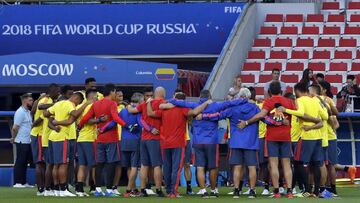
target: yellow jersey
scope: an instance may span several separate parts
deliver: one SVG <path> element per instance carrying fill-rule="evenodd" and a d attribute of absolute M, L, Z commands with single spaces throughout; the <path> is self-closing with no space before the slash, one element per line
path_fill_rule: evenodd
<path fill-rule="evenodd" d="M 186 125 L 186 141 L 190 141 L 190 136 L 189 127 L 189 123 L 187 120 Z"/>
<path fill-rule="evenodd" d="M 77 141 L 78 142 L 94 142 L 97 136 L 97 133 L 96 124 L 88 124 L 86 123 L 80 131 L 79 134 Z M 92 105 L 92 103 L 85 108 L 83 112 L 79 117 L 78 121 L 80 121 L 83 116 L 89 111 Z M 78 109 L 81 108 L 82 105 L 80 105 L 76 108 Z"/>
<path fill-rule="evenodd" d="M 323 126 L 324 127 L 320 128 L 320 131 L 322 135 L 322 147 L 328 147 L 328 127 L 331 127 L 328 124 L 328 119 L 324 120 L 323 118 Z M 322 105 L 322 107 L 327 113 L 327 109 L 326 107 Z M 323 96 L 319 96 L 323 99 L 324 101 L 324 97 Z M 321 102 L 316 96 L 315 98 L 319 100 L 319 102 Z"/>
<path fill-rule="evenodd" d="M 117 123 L 118 130 L 119 140 L 121 140 L 122 128 L 122 126 L 118 124 Z M 118 106 L 118 112 L 119 112 L 124 108 L 126 107 L 122 104 L 121 104 L 119 105 Z"/>
<path fill-rule="evenodd" d="M 259 138 L 264 138 L 266 133 L 266 124 L 264 122 L 260 121 L 259 122 Z M 262 101 L 261 103 L 260 103 L 256 102 L 256 104 L 261 110 L 263 105 Z"/>
<path fill-rule="evenodd" d="M 42 139 L 42 147 L 48 147 L 48 143 L 50 132 L 51 134 L 51 130 L 48 126 L 48 118 L 44 117 L 44 116 L 42 113 L 40 117 L 43 119 L 42 126 L 42 133 L 41 131 Z M 53 104 L 53 100 L 49 97 L 45 97 L 39 101 L 38 105 L 43 104 Z"/>
<path fill-rule="evenodd" d="M 298 142 L 300 138 L 301 134 L 301 130 L 300 125 L 299 118 L 295 116 L 292 116 L 291 123 L 291 141 L 294 142 Z"/>
<path fill-rule="evenodd" d="M 328 140 L 335 140 L 337 139 L 336 130 L 334 130 L 329 124 L 328 131 Z M 325 101 L 330 107 L 331 109 L 331 107 L 335 107 L 335 103 L 334 102 L 331 98 L 327 97 L 326 96 Z M 330 117 L 333 117 L 337 118 L 335 117 L 337 116 L 333 115 Z"/>
<path fill-rule="evenodd" d="M 54 115 L 54 119 L 58 121 L 61 121 L 69 119 L 70 117 L 71 112 L 75 110 L 75 106 L 74 103 L 73 103 L 68 100 L 64 100 L 56 103 L 51 107 L 47 110 L 53 115 Z M 56 130 L 51 131 L 50 135 L 49 136 L 49 140 L 54 141 L 63 141 L 66 139 L 70 139 L 70 136 L 72 136 L 70 131 L 73 129 L 73 124 L 72 124 L 68 126 L 60 126 L 60 128 L 61 128 L 59 132 L 54 131 Z"/>
<path fill-rule="evenodd" d="M 37 126 L 33 127 L 31 131 L 31 135 L 37 137 L 35 136 L 40 136 L 42 135 L 43 127 L 43 122 L 41 123 Z M 41 110 L 37 108 L 35 112 L 34 119 L 35 122 L 37 119 L 42 118 L 42 119 L 44 118 L 40 116 L 43 114 L 43 110 Z M 43 97 L 45 98 L 40 99 L 38 103 L 38 105 L 41 104 L 47 103 L 48 100 L 52 98 L 47 97 Z"/>
<path fill-rule="evenodd" d="M 312 98 L 308 96 L 302 96 L 296 100 L 297 104 L 297 110 L 286 109 L 286 113 L 293 115 L 293 116 L 302 117 L 306 114 L 312 117 L 316 118 L 320 117 L 323 121 L 328 119 L 328 115 L 327 111 L 322 108 L 322 104 L 320 102 L 317 98 Z M 301 139 L 306 140 L 320 140 L 322 139 L 322 135 L 319 129 L 317 129 L 306 131 L 301 128 Z M 304 125 L 305 126 L 310 126 L 315 125 L 315 123 L 301 120 L 300 122 L 300 126 Z"/>

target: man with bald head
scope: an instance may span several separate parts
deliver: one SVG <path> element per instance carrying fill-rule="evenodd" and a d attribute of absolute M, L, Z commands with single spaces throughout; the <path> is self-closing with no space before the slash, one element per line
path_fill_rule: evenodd
<path fill-rule="evenodd" d="M 157 87 L 154 94 L 155 98 L 150 101 L 150 99 L 140 104 L 136 108 L 129 106 L 127 108 L 130 113 L 141 113 L 143 121 L 150 126 L 152 126 L 150 131 L 143 129 L 141 137 L 140 150 L 140 159 L 141 163 L 140 176 L 140 182 L 141 194 L 143 197 L 147 197 L 146 186 L 149 168 L 153 168 L 154 172 L 154 179 L 156 187 L 156 193 L 158 197 L 165 197 L 161 189 L 162 183 L 162 168 L 161 170 L 162 162 L 162 157 L 160 143 L 160 135 L 159 131 L 161 126 L 161 118 L 153 118 L 148 116 L 147 109 L 147 102 L 150 102 L 152 109 L 156 111 L 160 111 L 159 106 L 160 104 L 165 102 L 165 89 L 162 87 Z"/>

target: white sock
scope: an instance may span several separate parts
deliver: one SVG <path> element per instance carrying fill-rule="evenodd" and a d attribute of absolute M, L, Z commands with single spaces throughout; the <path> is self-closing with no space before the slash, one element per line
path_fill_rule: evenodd
<path fill-rule="evenodd" d="M 98 192 L 102 192 L 102 191 L 101 187 L 96 187 L 96 191 Z"/>
<path fill-rule="evenodd" d="M 106 189 L 107 193 L 112 193 L 114 191 L 111 189 Z"/>

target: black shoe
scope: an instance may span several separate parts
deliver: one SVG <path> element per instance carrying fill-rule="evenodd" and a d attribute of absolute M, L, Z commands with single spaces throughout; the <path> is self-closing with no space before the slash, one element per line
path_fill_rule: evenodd
<path fill-rule="evenodd" d="M 235 189 L 233 194 L 233 198 L 237 199 L 240 198 L 240 191 L 236 189 Z"/>
<path fill-rule="evenodd" d="M 142 190 L 140 196 L 141 197 L 148 197 L 149 196 L 145 190 Z"/>
<path fill-rule="evenodd" d="M 203 193 L 201 197 L 204 198 L 209 198 L 210 197 L 208 193 L 209 192 L 204 192 L 206 193 Z"/>
<path fill-rule="evenodd" d="M 256 198 L 256 194 L 254 190 L 250 190 L 248 197 L 249 198 Z"/>
<path fill-rule="evenodd" d="M 163 194 L 162 190 L 155 192 L 157 193 L 157 197 L 165 197 L 164 192 Z"/>
<path fill-rule="evenodd" d="M 210 198 L 218 198 L 219 197 L 218 193 L 212 192 L 210 194 Z"/>

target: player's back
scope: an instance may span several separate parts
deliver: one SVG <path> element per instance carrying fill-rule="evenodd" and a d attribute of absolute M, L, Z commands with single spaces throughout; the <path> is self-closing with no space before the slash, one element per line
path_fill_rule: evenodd
<path fill-rule="evenodd" d="M 186 108 L 177 107 L 167 110 L 162 111 L 162 122 L 163 124 L 161 130 L 161 145 L 165 148 L 181 147 L 185 147 L 186 135 L 186 131 L 187 115 L 190 109 L 188 108 Z"/>

